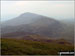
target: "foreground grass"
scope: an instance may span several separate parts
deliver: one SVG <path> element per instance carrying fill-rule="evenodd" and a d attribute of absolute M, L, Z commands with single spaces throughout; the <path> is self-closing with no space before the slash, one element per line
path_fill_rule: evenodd
<path fill-rule="evenodd" d="M 59 53 L 57 52 L 64 51 L 73 51 L 74 49 L 72 45 L 66 44 L 65 44 L 51 43 L 53 42 L 49 43 L 47 43 L 35 41 L 19 40 L 17 39 L 8 39 L 2 38 L 1 41 L 1 54 L 4 55 L 55 55 Z"/>

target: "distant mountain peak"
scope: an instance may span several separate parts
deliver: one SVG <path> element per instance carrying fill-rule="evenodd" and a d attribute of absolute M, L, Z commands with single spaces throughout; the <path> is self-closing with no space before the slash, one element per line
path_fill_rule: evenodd
<path fill-rule="evenodd" d="M 21 16 L 24 15 L 33 15 L 31 14 L 35 15 L 39 15 L 34 13 L 28 12 L 25 13 L 22 13 Z"/>
<path fill-rule="evenodd" d="M 26 13 L 22 13 L 21 15 L 26 14 L 33 14 L 30 12 L 24 12 Z"/>
<path fill-rule="evenodd" d="M 17 17 L 12 19 L 13 20 L 9 20 L 5 22 L 2 24 L 0 25 L 2 25 L 1 28 L 2 29 L 1 32 L 2 36 L 9 37 L 13 37 L 11 36 L 17 37 L 21 36 L 22 37 L 27 35 L 34 34 L 48 37 L 51 38 L 49 37 L 57 39 L 58 38 L 62 38 L 63 36 L 68 38 L 71 39 L 71 36 L 70 38 L 67 36 L 72 35 L 72 37 L 75 35 L 71 34 L 73 33 L 73 29 L 72 32 L 71 31 L 67 31 L 67 29 L 70 30 L 70 28 L 69 27 L 65 27 L 67 26 L 65 25 L 59 21 L 45 16 L 34 13 L 29 12 L 25 12 L 27 13 L 24 13 Z M 67 33 L 68 32 L 70 33 Z"/>
<path fill-rule="evenodd" d="M 4 22 L 3 25 L 7 25 L 10 26 L 8 25 L 13 26 L 20 25 L 24 24 L 35 23 L 33 22 L 43 24 L 48 24 L 53 22 L 57 22 L 57 20 L 51 18 L 41 15 L 35 13 L 27 12 L 25 13 L 23 13 L 19 16 L 15 18 L 14 18 L 11 20 Z M 37 25 L 38 25 L 38 24 L 37 23 Z"/>

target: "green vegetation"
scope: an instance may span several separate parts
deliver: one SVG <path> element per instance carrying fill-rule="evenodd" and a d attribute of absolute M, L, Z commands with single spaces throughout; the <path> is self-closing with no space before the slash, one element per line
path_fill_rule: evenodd
<path fill-rule="evenodd" d="M 3 38 L 1 40 L 1 54 L 4 55 L 50 55 L 48 54 L 53 55 L 58 54 L 59 51 L 74 51 L 74 50 L 73 46 L 69 44 L 63 44 L 55 43 L 51 42 L 51 43 L 44 42 L 32 41 L 28 40 L 30 41 L 26 40 L 13 39 L 9 39 Z"/>

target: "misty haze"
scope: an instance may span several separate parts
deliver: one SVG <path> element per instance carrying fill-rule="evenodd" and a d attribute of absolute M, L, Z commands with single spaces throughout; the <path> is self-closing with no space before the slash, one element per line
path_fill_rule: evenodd
<path fill-rule="evenodd" d="M 74 52 L 74 7 L 73 9 L 74 5 L 74 2 L 72 1 L 61 1 L 57 2 L 53 1 L 11 1 L 13 2 L 9 1 L 10 2 L 6 1 L 1 1 L 1 54 L 4 55 L 58 55 L 58 52 Z"/>

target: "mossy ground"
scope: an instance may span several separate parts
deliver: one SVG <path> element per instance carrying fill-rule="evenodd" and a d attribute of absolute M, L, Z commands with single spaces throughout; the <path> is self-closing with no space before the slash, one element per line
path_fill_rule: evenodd
<path fill-rule="evenodd" d="M 55 55 L 59 53 L 57 52 L 64 51 L 74 51 L 74 47 L 73 46 L 68 44 L 69 45 L 65 44 L 61 44 L 53 43 L 52 42 L 50 43 L 40 42 L 36 41 L 32 41 L 28 40 L 30 41 L 26 40 L 22 40 L 14 39 L 10 39 L 2 38 L 1 41 L 1 54 L 4 55 Z"/>

